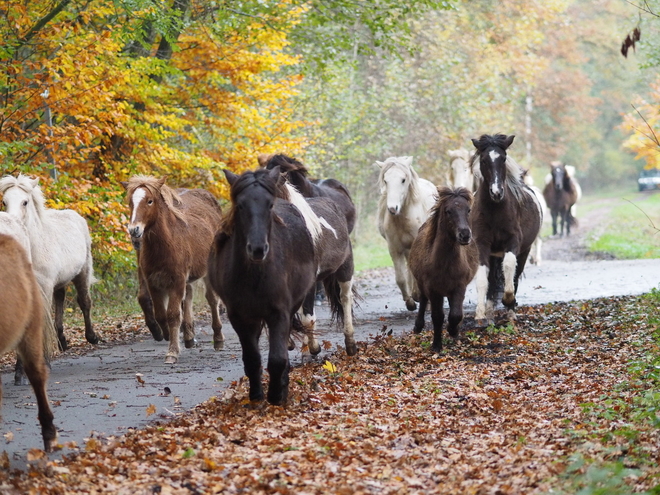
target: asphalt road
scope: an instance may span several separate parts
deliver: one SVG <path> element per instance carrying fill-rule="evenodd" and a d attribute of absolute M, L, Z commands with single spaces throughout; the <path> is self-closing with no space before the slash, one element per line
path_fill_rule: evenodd
<path fill-rule="evenodd" d="M 53 459 L 84 447 L 89 438 L 103 438 L 120 435 L 132 428 L 140 428 L 150 422 L 165 420 L 223 392 L 229 384 L 243 375 L 240 346 L 234 332 L 225 320 L 226 345 L 223 351 L 213 351 L 210 322 L 197 322 L 199 348 L 183 349 L 178 365 L 165 365 L 166 342 L 154 342 L 146 329 L 142 340 L 131 344 L 112 346 L 101 345 L 84 356 L 64 356 L 53 362 L 48 386 L 60 442 L 66 448 L 51 455 Z M 527 266 L 519 287 L 518 300 L 521 305 L 644 293 L 660 285 L 660 259 L 637 261 L 600 260 L 596 261 L 546 261 L 540 266 Z M 397 333 L 411 331 L 415 314 L 406 310 L 395 284 L 393 270 L 386 269 L 367 273 L 358 281 L 357 288 L 363 299 L 355 312 L 357 341 L 367 341 L 385 326 Z M 4 386 L 0 446 L 8 454 L 12 468 L 25 469 L 28 450 L 42 447 L 34 397 L 29 386 L 13 386 L 13 375 L 5 373 L 1 379 Z M 320 338 L 333 344 L 316 359 L 324 359 L 343 343 L 343 335 L 329 327 L 326 307 L 319 307 Z M 467 313 L 474 311 L 475 291 L 472 285 L 468 290 L 465 303 Z M 294 364 L 301 362 L 302 355 L 299 348 L 289 354 Z M 265 351 L 266 338 L 261 339 Z"/>

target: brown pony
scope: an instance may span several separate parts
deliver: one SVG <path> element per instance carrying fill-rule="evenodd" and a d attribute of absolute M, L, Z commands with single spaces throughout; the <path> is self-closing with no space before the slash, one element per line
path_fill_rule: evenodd
<path fill-rule="evenodd" d="M 207 262 L 212 240 L 222 221 L 222 214 L 217 201 L 210 192 L 200 189 L 172 189 L 165 184 L 165 178 L 158 179 L 151 176 L 136 175 L 123 184 L 127 191 L 127 200 L 132 211 L 128 230 L 134 245 L 138 246 L 139 302 L 144 312 L 147 324 L 155 340 L 159 341 L 164 338 L 170 342 L 165 362 L 169 364 L 176 364 L 180 352 L 179 341 L 179 328 L 183 329 L 185 348 L 192 348 L 195 344 L 192 311 L 192 282 L 204 277 L 206 285 L 206 298 L 211 309 L 215 349 L 221 349 L 224 342 L 219 312 L 219 299 L 212 289 L 207 278 Z M 183 302 L 183 318 L 181 312 Z"/>
<path fill-rule="evenodd" d="M 478 267 L 478 249 L 472 238 L 469 216 L 473 200 L 471 192 L 462 187 L 453 190 L 447 187 L 438 188 L 439 197 L 428 218 L 421 227 L 412 245 L 409 258 L 409 266 L 417 282 L 420 292 L 419 309 L 414 328 L 416 334 L 424 329 L 424 316 L 427 304 L 431 301 L 431 313 L 434 331 L 432 350 L 436 352 L 442 351 L 442 328 L 444 321 L 444 298 L 447 297 L 450 309 L 448 319 L 448 334 L 454 338 L 458 338 L 458 327 L 463 318 L 463 303 L 467 286 L 474 276 Z"/>
<path fill-rule="evenodd" d="M 46 390 L 48 372 L 43 353 L 44 323 L 44 311 L 40 289 L 25 251 L 15 238 L 0 233 L 0 299 L 2 306 L 0 313 L 0 352 L 4 353 L 15 348 L 23 364 L 24 370 L 36 395 L 39 421 L 41 425 L 44 448 L 47 452 L 51 451 L 57 440 L 57 432 L 53 422 L 53 415 L 49 405 Z M 1 383 L 0 385 L 0 404 L 1 402 Z"/>
<path fill-rule="evenodd" d="M 557 235 L 558 231 L 557 226 L 557 222 L 558 216 L 560 222 L 559 233 L 560 237 L 564 235 L 564 227 L 567 236 L 570 235 L 570 228 L 576 225 L 577 221 L 573 216 L 571 209 L 578 199 L 578 191 L 573 180 L 567 171 L 564 164 L 560 162 L 553 162 L 551 165 L 550 180 L 546 185 L 543 191 L 543 195 L 551 214 L 552 220 L 553 235 Z"/>

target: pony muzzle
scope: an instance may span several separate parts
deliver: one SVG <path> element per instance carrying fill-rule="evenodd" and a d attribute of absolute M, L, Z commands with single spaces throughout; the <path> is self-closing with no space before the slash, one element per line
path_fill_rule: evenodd
<path fill-rule="evenodd" d="M 133 242 L 137 241 L 143 236 L 144 232 L 140 225 L 132 226 L 129 225 L 128 230 L 130 236 L 132 241 Z"/>
<path fill-rule="evenodd" d="M 269 245 L 267 242 L 256 247 L 248 242 L 246 247 L 249 260 L 253 262 L 263 262 L 265 259 L 269 251 Z"/>
<path fill-rule="evenodd" d="M 457 237 L 458 241 L 461 245 L 467 245 L 471 242 L 472 238 L 471 230 L 469 229 L 461 229 L 458 233 Z"/>
<path fill-rule="evenodd" d="M 399 214 L 401 209 L 400 206 L 401 205 L 395 205 L 393 206 L 388 206 L 388 210 L 391 215 L 395 215 Z"/>

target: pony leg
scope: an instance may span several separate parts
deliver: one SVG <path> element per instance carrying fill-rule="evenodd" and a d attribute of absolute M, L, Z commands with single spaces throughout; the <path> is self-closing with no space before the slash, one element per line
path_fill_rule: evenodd
<path fill-rule="evenodd" d="M 514 281 L 517 265 L 517 259 L 515 254 L 509 251 L 505 253 L 502 264 L 504 279 L 504 294 L 502 298 L 502 303 L 508 307 L 515 305 L 515 293 L 516 289 Z"/>
<path fill-rule="evenodd" d="M 420 296 L 418 312 L 413 330 L 417 334 L 422 332 L 424 328 L 425 324 L 425 314 L 427 306 L 428 300 L 424 294 L 420 294 Z"/>
<path fill-rule="evenodd" d="M 454 340 L 458 340 L 459 334 L 459 326 L 463 319 L 463 305 L 465 294 L 465 287 L 461 290 L 458 290 L 452 294 L 448 298 L 449 307 L 448 324 L 447 330 L 449 334 Z"/>
<path fill-rule="evenodd" d="M 65 287 L 54 289 L 53 294 L 53 301 L 55 309 L 55 317 L 54 324 L 58 336 L 60 351 L 66 351 L 68 347 L 68 343 L 64 334 L 63 320 L 64 304 L 66 290 Z"/>
<path fill-rule="evenodd" d="M 483 264 L 479 266 L 475 277 L 477 293 L 477 303 L 475 313 L 475 320 L 484 320 L 486 317 L 486 302 L 489 283 L 489 269 L 488 265 Z"/>
<path fill-rule="evenodd" d="M 37 311 L 17 349 L 18 354 L 24 364 L 25 372 L 36 396 L 38 411 L 38 417 L 42 431 L 42 437 L 45 451 L 50 453 L 57 442 L 57 431 L 53 423 L 54 416 L 50 408 L 46 390 L 48 371 L 44 358 L 42 341 L 43 337 L 42 318 L 39 311 Z"/>
<path fill-rule="evenodd" d="M 445 315 L 444 314 L 444 297 L 436 297 L 431 300 L 431 315 L 434 334 L 431 349 L 435 352 L 440 352 L 443 350 L 442 337 L 442 329 L 444 322 Z"/>
<path fill-rule="evenodd" d="M 214 335 L 213 340 L 214 350 L 223 350 L 225 338 L 222 329 L 222 324 L 220 316 L 220 299 L 212 288 L 208 274 L 204 279 L 206 289 L 205 294 L 206 299 L 211 311 L 212 322 L 211 324 Z"/>
<path fill-rule="evenodd" d="M 149 291 L 150 299 L 151 299 L 155 318 L 159 326 L 162 331 L 163 337 L 166 341 L 170 341 L 170 333 L 167 321 L 167 310 L 168 296 L 165 292 L 151 288 Z"/>
<path fill-rule="evenodd" d="M 148 290 L 146 282 L 142 273 L 138 269 L 138 297 L 137 295 L 138 302 L 144 314 L 145 322 L 155 341 L 162 341 L 164 337 L 163 332 L 155 317 L 153 302 Z"/>
<path fill-rule="evenodd" d="M 179 333 L 182 321 L 182 303 L 186 296 L 186 284 L 182 283 L 179 287 L 174 287 L 170 292 L 167 307 L 166 320 L 166 324 L 169 329 L 170 337 L 168 351 L 165 360 L 165 364 L 176 364 L 180 353 Z"/>
<path fill-rule="evenodd" d="M 290 367 L 287 348 L 290 331 L 291 315 L 284 313 L 278 313 L 267 320 L 268 327 L 269 345 L 268 370 L 270 377 L 267 398 L 268 402 L 274 405 L 284 405 L 288 399 L 289 377 L 289 371 Z"/>
<path fill-rule="evenodd" d="M 320 346 L 315 336 L 316 324 L 315 306 L 316 296 L 316 284 L 313 289 L 308 292 L 304 299 L 300 310 L 301 316 L 301 322 L 305 330 L 304 342 L 308 348 L 311 355 L 318 355 L 321 351 Z"/>
<path fill-rule="evenodd" d="M 186 284 L 186 290 L 184 299 L 182 304 L 183 314 L 182 324 L 180 328 L 183 334 L 185 348 L 193 348 L 196 343 L 193 316 L 193 288 L 191 284 Z"/>
<path fill-rule="evenodd" d="M 556 236 L 557 234 L 557 221 L 558 211 L 556 210 L 552 210 L 551 213 L 552 220 L 552 224 L 553 236 Z"/>
<path fill-rule="evenodd" d="M 16 386 L 20 386 L 27 385 L 28 381 L 24 371 L 24 367 L 20 356 L 17 356 L 15 365 L 14 384 Z"/>
<path fill-rule="evenodd" d="M 396 282 L 402 294 L 402 296 L 408 310 L 413 311 L 416 309 L 416 304 L 412 297 L 411 298 L 409 283 L 409 272 L 405 256 L 401 253 L 394 253 L 390 251 L 394 266 Z"/>
<path fill-rule="evenodd" d="M 85 327 L 85 335 L 87 342 L 95 345 L 99 343 L 99 339 L 93 328 L 91 317 L 91 309 L 92 303 L 90 295 L 90 272 L 84 271 L 73 279 L 73 281 L 77 294 L 77 302 L 83 314 Z"/>
<path fill-rule="evenodd" d="M 249 380 L 249 399 L 252 401 L 262 401 L 264 397 L 261 378 L 262 378 L 262 371 L 261 354 L 259 348 L 259 340 L 261 333 L 261 323 L 243 321 L 230 317 L 230 321 L 238 336 L 242 349 L 242 356 L 245 374 Z"/>
<path fill-rule="evenodd" d="M 351 279 L 345 282 L 339 282 L 341 304 L 343 311 L 343 328 L 345 340 L 345 344 L 347 355 L 352 356 L 357 354 L 357 347 L 354 336 L 353 317 L 352 313 L 353 299 L 352 289 L 353 281 Z"/>

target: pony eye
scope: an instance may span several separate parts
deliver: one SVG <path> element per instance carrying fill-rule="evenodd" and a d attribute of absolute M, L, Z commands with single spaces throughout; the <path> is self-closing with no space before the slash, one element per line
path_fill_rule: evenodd
<path fill-rule="evenodd" d="M 153 203 L 153 200 L 148 200 L 147 204 L 150 205 L 154 204 Z"/>
<path fill-rule="evenodd" d="M 25 200 L 22 202 L 22 206 L 27 206 L 28 202 L 29 201 Z"/>
<path fill-rule="evenodd" d="M 402 184 L 405 183 L 406 179 L 404 177 L 401 182 Z"/>

